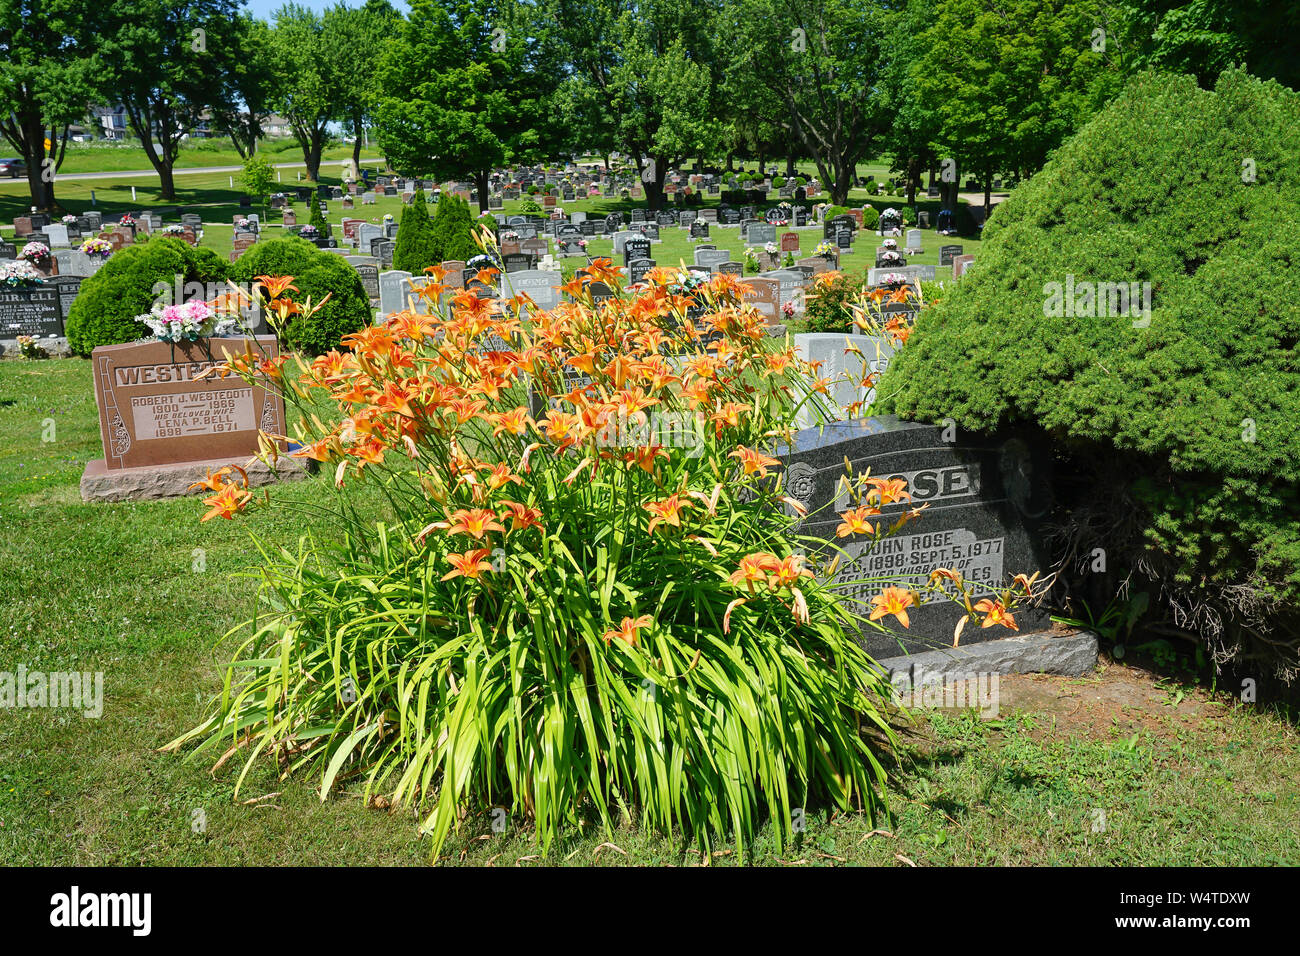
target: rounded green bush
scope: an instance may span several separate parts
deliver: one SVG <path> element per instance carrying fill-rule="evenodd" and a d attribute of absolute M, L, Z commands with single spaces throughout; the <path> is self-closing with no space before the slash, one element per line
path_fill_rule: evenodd
<path fill-rule="evenodd" d="M 197 297 L 207 298 L 209 285 L 217 292 L 224 288 L 228 267 L 213 250 L 192 247 L 180 239 L 156 236 L 146 242 L 128 246 L 116 253 L 93 275 L 85 279 L 68 316 L 65 329 L 71 348 L 75 354 L 89 355 L 96 346 L 133 342 L 149 335 L 148 328 L 135 320 L 135 316 L 147 313 L 159 299 L 171 304 L 177 282 L 181 284 L 183 297 L 187 296 L 183 286 L 196 282 L 206 287 Z"/>
<path fill-rule="evenodd" d="M 880 214 L 878 210 L 869 205 L 865 205 L 862 209 L 863 219 L 863 228 L 867 230 L 875 230 L 879 224 Z"/>
<path fill-rule="evenodd" d="M 252 283 L 259 275 L 292 276 L 299 292 L 289 294 L 297 301 L 304 302 L 309 295 L 315 304 L 332 292 L 330 300 L 312 318 L 292 317 L 283 333 L 284 342 L 291 349 L 312 355 L 318 355 L 337 347 L 342 336 L 359 330 L 372 323 L 372 310 L 358 274 L 341 256 L 321 250 L 308 241 L 294 237 L 257 242 L 230 267 L 231 279 L 240 283 Z"/>
<path fill-rule="evenodd" d="M 1300 93 L 1231 69 L 1208 91 L 1190 77 L 1145 74 L 1055 153 L 1048 165 L 997 207 L 972 270 L 938 304 L 922 312 L 908 346 L 892 362 L 880 388 L 884 409 L 918 420 L 954 419 L 961 427 L 985 431 L 1011 423 L 1036 428 L 1071 457 L 1076 513 L 1089 508 L 1102 514 L 1091 523 L 1076 519 L 1076 555 L 1103 547 L 1113 572 L 1150 578 L 1174 627 L 1198 632 L 1222 662 L 1235 656 L 1271 660 L 1282 677 L 1300 673 L 1300 393 L 1296 362 L 1300 328 L 1300 281 L 1295 233 L 1300 217 Z M 1104 481 L 1085 481 L 1109 467 Z"/>

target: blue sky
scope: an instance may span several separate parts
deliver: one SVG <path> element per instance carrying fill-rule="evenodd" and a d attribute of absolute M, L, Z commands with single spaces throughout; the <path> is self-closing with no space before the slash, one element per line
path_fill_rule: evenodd
<path fill-rule="evenodd" d="M 247 9 L 259 18 L 270 21 L 275 10 L 284 5 L 285 0 L 248 0 Z M 317 11 L 322 11 L 327 7 L 335 5 L 340 0 L 295 0 L 301 5 Z M 406 3 L 401 0 L 390 0 L 399 11 L 405 13 L 408 8 Z M 364 5 L 364 0 L 342 0 L 346 5 L 355 7 Z"/>

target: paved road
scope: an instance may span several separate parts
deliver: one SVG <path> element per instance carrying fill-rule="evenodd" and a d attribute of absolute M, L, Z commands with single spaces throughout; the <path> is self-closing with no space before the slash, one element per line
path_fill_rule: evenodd
<path fill-rule="evenodd" d="M 57 174 L 57 181 L 78 181 L 107 179 L 153 177 L 159 174 L 153 169 L 113 172 L 69 174 Z M 193 168 L 177 168 L 173 171 L 176 176 L 195 174 L 238 173 L 242 172 L 242 166 L 214 166 Z M 273 163 L 274 169 L 306 169 L 306 163 Z M 322 167 L 343 165 L 351 160 L 328 160 L 321 163 Z M 369 163 L 383 163 L 379 160 L 362 160 L 363 167 Z"/>

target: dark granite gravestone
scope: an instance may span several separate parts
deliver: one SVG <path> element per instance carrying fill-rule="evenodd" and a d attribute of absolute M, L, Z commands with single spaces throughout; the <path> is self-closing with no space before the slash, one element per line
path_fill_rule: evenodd
<path fill-rule="evenodd" d="M 521 253 L 504 255 L 502 259 L 504 270 L 507 274 L 517 272 L 530 270 L 535 268 L 536 259 L 533 255 Z"/>
<path fill-rule="evenodd" d="M 0 259 L 14 260 L 17 256 L 17 250 L 15 244 L 6 242 L 0 242 Z"/>
<path fill-rule="evenodd" d="M 723 208 L 719 210 L 719 222 L 730 225 L 737 225 L 741 220 L 741 214 L 737 210 L 728 208 Z"/>
<path fill-rule="evenodd" d="M 835 423 L 796 433 L 792 449 L 777 449 L 784 466 L 784 492 L 809 512 L 792 532 L 830 543 L 824 547 L 809 542 L 809 551 L 821 552 L 827 564 L 843 548 L 835 579 L 844 586 L 838 589 L 857 614 L 870 614 L 871 598 L 890 585 L 921 590 L 935 568 L 957 569 L 974 589 L 976 601 L 1010 585 L 1015 574 L 1049 570 L 1050 558 L 1038 529 L 1050 510 L 1048 457 L 1017 435 L 985 436 L 883 416 Z M 855 475 L 905 479 L 912 501 L 884 507 L 880 522 L 893 523 L 906 509 L 927 505 L 920 515 L 871 547 L 869 536 L 835 537 L 841 513 L 853 507 L 840 483 L 847 457 Z M 952 646 L 954 629 L 964 612 L 958 603 L 927 593 L 921 606 L 909 608 L 910 626 L 905 630 L 892 615 L 882 620 L 889 633 L 864 626 L 863 644 L 876 659 Z M 962 645 L 1050 628 L 1048 609 L 1022 606 L 1013 613 L 1019 631 L 968 622 L 959 639 Z"/>
<path fill-rule="evenodd" d="M 603 301 L 614 297 L 614 293 L 610 286 L 603 282 L 599 281 L 594 281 L 588 284 L 587 289 L 594 303 L 598 304 Z"/>
<path fill-rule="evenodd" d="M 587 220 L 578 224 L 581 236 L 586 237 L 594 237 L 596 233 L 598 222 Z"/>
<path fill-rule="evenodd" d="M 623 250 L 624 254 L 624 264 L 626 265 L 637 259 L 650 259 L 651 240 L 637 236 L 629 238 L 624 242 Z"/>
<path fill-rule="evenodd" d="M 647 273 L 656 266 L 655 260 L 643 258 L 630 261 L 627 265 L 629 273 L 629 282 L 634 283 L 642 281 Z"/>
<path fill-rule="evenodd" d="M 57 291 L 59 298 L 61 314 L 65 324 L 68 317 L 70 309 L 78 294 L 82 283 L 85 277 L 76 275 L 59 275 L 45 279 L 44 285 Z"/>
<path fill-rule="evenodd" d="M 702 238 L 709 239 L 709 222 L 702 220 L 696 220 L 690 224 L 690 238 L 695 239 Z"/>
<path fill-rule="evenodd" d="M 43 286 L 29 289 L 0 289 L 0 338 L 15 338 L 20 335 L 39 337 L 64 335 L 63 317 L 58 289 Z"/>
<path fill-rule="evenodd" d="M 889 255 L 889 253 L 881 253 L 876 256 L 874 268 L 878 269 L 882 268 L 907 267 L 907 262 L 906 258 L 900 256 L 894 257 Z"/>
<path fill-rule="evenodd" d="M 962 245 L 957 244 L 955 245 L 945 245 L 940 247 L 939 256 L 939 265 L 947 265 L 951 266 L 955 257 L 963 255 L 964 249 Z"/>
<path fill-rule="evenodd" d="M 368 298 L 374 302 L 378 301 L 380 297 L 379 284 L 379 265 L 363 263 L 355 266 Z"/>
<path fill-rule="evenodd" d="M 808 223 L 808 210 L 804 207 L 800 206 L 795 208 L 794 213 L 794 225 L 797 227 L 805 227 Z"/>
<path fill-rule="evenodd" d="M 842 250 L 850 250 L 854 231 L 848 224 L 842 223 L 837 223 L 834 234 L 834 242 L 837 247 Z"/>

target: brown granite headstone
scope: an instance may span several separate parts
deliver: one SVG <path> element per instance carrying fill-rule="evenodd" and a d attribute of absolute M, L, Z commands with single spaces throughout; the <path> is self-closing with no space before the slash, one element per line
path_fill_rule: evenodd
<path fill-rule="evenodd" d="M 466 268 L 466 262 L 458 260 L 442 261 L 441 266 L 447 271 L 442 283 L 449 289 L 459 289 L 464 288 L 463 272 Z"/>
<path fill-rule="evenodd" d="M 781 244 L 780 247 L 782 252 L 799 252 L 800 243 L 798 234 L 794 232 L 786 232 L 781 234 L 780 239 Z"/>
<path fill-rule="evenodd" d="M 969 254 L 955 256 L 953 259 L 953 274 L 954 278 L 960 278 L 974 261 L 976 256 Z"/>
<path fill-rule="evenodd" d="M 752 293 L 746 296 L 746 301 L 751 302 L 764 315 L 772 322 L 776 321 L 779 306 L 780 290 L 779 280 L 760 277 L 745 278 L 744 283 L 752 288 Z"/>
<path fill-rule="evenodd" d="M 279 352 L 275 336 L 219 338 L 176 344 L 152 341 L 98 347 L 91 354 L 104 457 L 89 462 L 81 480 L 81 495 L 86 501 L 168 497 L 193 493 L 188 486 L 223 465 L 234 464 L 247 468 L 251 486 L 274 480 L 266 466 L 249 461 L 258 452 L 258 432 L 285 434 L 284 402 L 273 393 L 232 376 L 197 378 L 202 372 L 223 360 L 225 352 L 241 353 L 251 346 L 259 355 L 274 356 Z M 301 477 L 305 471 L 296 460 L 282 458 L 281 477 Z"/>
<path fill-rule="evenodd" d="M 258 430 L 283 435 L 285 416 L 283 401 L 264 389 L 231 376 L 196 378 L 204 371 L 223 360 L 223 351 L 243 352 L 250 344 L 253 350 L 273 357 L 278 350 L 275 336 L 257 336 L 255 341 L 246 338 L 212 339 L 191 343 L 141 342 L 97 347 L 92 354 L 96 399 L 100 417 L 105 469 L 111 470 L 213 460 L 221 457 L 240 463 L 258 451 Z"/>
<path fill-rule="evenodd" d="M 814 256 L 796 260 L 796 266 L 811 267 L 815 275 L 831 270 L 831 263 L 825 258 L 821 256 Z"/>

